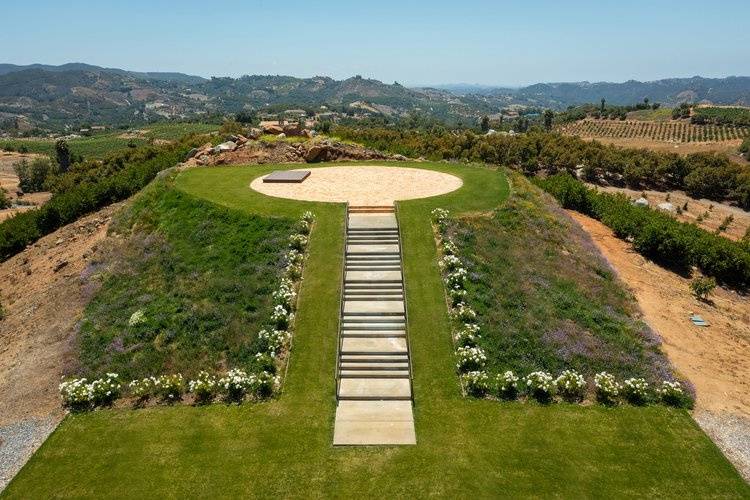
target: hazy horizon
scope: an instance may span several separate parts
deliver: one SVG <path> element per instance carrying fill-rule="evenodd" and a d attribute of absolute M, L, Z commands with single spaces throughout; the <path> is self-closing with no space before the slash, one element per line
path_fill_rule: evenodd
<path fill-rule="evenodd" d="M 291 0 L 281 4 L 260 0 L 242 3 L 219 1 L 208 5 L 189 0 L 176 5 L 164 0 L 134 0 L 127 4 L 106 5 L 88 0 L 69 1 L 64 5 L 48 0 L 31 3 L 12 0 L 3 4 L 6 19 L 34 21 L 6 23 L 0 37 L 8 64 L 59 64 L 76 61 L 134 71 L 167 71 L 199 75 L 237 77 L 246 74 L 276 74 L 303 77 L 323 75 L 341 79 L 355 75 L 412 86 L 461 84 L 517 87 L 540 82 L 621 82 L 629 80 L 649 81 L 698 75 L 712 78 L 750 74 L 750 30 L 746 29 L 750 3 L 730 0 L 706 10 L 706 2 L 669 0 L 656 5 L 640 0 L 623 4 L 603 4 L 589 0 L 563 4 L 544 0 L 533 5 L 473 0 L 458 4 L 437 0 L 426 7 L 385 0 L 358 4 L 334 0 L 322 6 Z"/>

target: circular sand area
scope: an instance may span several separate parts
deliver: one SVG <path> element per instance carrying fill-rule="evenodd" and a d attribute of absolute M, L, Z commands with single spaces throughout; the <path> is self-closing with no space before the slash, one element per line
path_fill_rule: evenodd
<path fill-rule="evenodd" d="M 377 166 L 339 166 L 308 169 L 312 172 L 309 177 L 301 183 L 263 183 L 262 176 L 253 180 L 249 187 L 268 196 L 309 201 L 332 202 L 348 202 L 353 205 L 391 205 L 394 201 L 429 197 L 447 193 L 460 188 L 463 183 L 461 179 L 452 175 L 425 169 Z"/>

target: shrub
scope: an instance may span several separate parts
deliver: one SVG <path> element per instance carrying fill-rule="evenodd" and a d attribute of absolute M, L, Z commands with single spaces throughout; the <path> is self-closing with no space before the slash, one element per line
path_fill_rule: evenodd
<path fill-rule="evenodd" d="M 303 252 L 308 243 L 308 239 L 305 235 L 299 234 L 295 234 L 290 236 L 290 240 L 289 246 L 293 249 L 298 251 Z"/>
<path fill-rule="evenodd" d="M 574 370 L 564 370 L 555 380 L 555 386 L 557 394 L 564 400 L 568 402 L 579 402 L 584 399 L 586 392 L 587 385 L 583 376 Z"/>
<path fill-rule="evenodd" d="M 64 380 L 59 386 L 62 401 L 64 406 L 72 411 L 83 411 L 89 409 L 92 403 L 92 395 L 91 388 L 86 378 Z"/>
<path fill-rule="evenodd" d="M 244 399 L 246 395 L 250 390 L 255 382 L 255 378 L 247 374 L 244 370 L 238 369 L 232 369 L 223 377 L 218 381 L 221 389 L 229 401 L 240 402 Z"/>
<path fill-rule="evenodd" d="M 525 377 L 526 390 L 530 397 L 531 397 L 542 403 L 547 403 L 551 401 L 555 391 L 555 382 L 553 377 L 549 373 L 542 371 L 537 371 L 531 373 Z"/>
<path fill-rule="evenodd" d="M 444 254 L 449 255 L 456 255 L 457 251 L 457 247 L 451 238 L 446 237 L 442 239 L 442 250 Z"/>
<path fill-rule="evenodd" d="M 459 347 L 456 351 L 457 361 L 456 365 L 459 371 L 464 373 L 468 372 L 481 370 L 484 366 L 487 359 L 484 350 L 480 347 Z"/>
<path fill-rule="evenodd" d="M 595 375 L 594 380 L 597 400 L 601 403 L 607 405 L 615 405 L 617 402 L 621 388 L 620 384 L 616 381 L 614 376 L 606 372 L 600 372 Z"/>
<path fill-rule="evenodd" d="M 272 313 L 271 317 L 271 321 L 275 327 L 279 330 L 287 330 L 292 322 L 294 315 L 283 306 L 279 305 L 276 305 Z"/>
<path fill-rule="evenodd" d="M 154 383 L 155 387 L 155 394 L 159 396 L 164 402 L 173 402 L 181 400 L 184 389 L 184 384 L 183 375 L 179 374 L 162 375 L 156 379 Z"/>
<path fill-rule="evenodd" d="M 0 188 L 0 209 L 4 209 L 12 207 L 11 206 L 11 201 L 5 190 L 1 187 Z"/>
<path fill-rule="evenodd" d="M 463 323 L 472 323 L 476 320 L 477 314 L 471 307 L 466 304 L 462 302 L 457 305 L 454 309 L 452 313 L 453 317 L 457 320 Z"/>
<path fill-rule="evenodd" d="M 138 380 L 134 380 L 129 383 L 128 388 L 131 395 L 136 398 L 136 403 L 142 403 L 151 397 L 156 395 L 156 379 L 153 377 L 148 377 Z"/>
<path fill-rule="evenodd" d="M 704 302 L 717 286 L 715 278 L 709 277 L 696 277 L 691 281 L 690 286 L 692 292 L 696 298 Z"/>
<path fill-rule="evenodd" d="M 194 395 L 196 403 L 201 404 L 205 404 L 211 401 L 215 396 L 218 389 L 218 382 L 215 376 L 211 375 L 205 371 L 201 371 L 195 379 L 189 381 L 188 386 L 188 391 Z"/>
<path fill-rule="evenodd" d="M 688 395 L 687 395 L 678 381 L 663 381 L 661 385 L 656 391 L 658 396 L 663 403 L 672 406 L 680 408 L 688 408 L 692 406 L 692 401 Z"/>
<path fill-rule="evenodd" d="M 645 379 L 641 378 L 629 378 L 624 381 L 622 385 L 622 394 L 629 403 L 636 405 L 642 405 L 647 403 L 649 399 L 649 385 Z"/>
<path fill-rule="evenodd" d="M 452 288 L 448 290 L 448 295 L 451 302 L 451 306 L 455 307 L 462 303 L 466 300 L 467 295 L 467 291 L 459 287 L 455 287 L 457 288 Z"/>
<path fill-rule="evenodd" d="M 459 268 L 445 275 L 445 279 L 447 286 L 451 289 L 461 289 L 464 287 L 466 279 L 467 279 L 468 273 L 465 268 Z"/>
<path fill-rule="evenodd" d="M 111 406 L 115 400 L 119 398 L 121 394 L 121 385 L 118 374 L 114 373 L 107 373 L 105 378 L 94 380 L 90 385 L 91 400 L 93 405 L 98 406 Z"/>
<path fill-rule="evenodd" d="M 266 398 L 271 396 L 276 388 L 279 384 L 279 378 L 266 371 L 262 371 L 255 379 L 254 386 L 254 390 L 257 396 L 262 398 Z"/>
<path fill-rule="evenodd" d="M 301 219 L 306 222 L 311 224 L 315 219 L 315 215 L 310 211 L 305 211 L 302 216 Z"/>
<path fill-rule="evenodd" d="M 274 301 L 275 305 L 279 305 L 283 307 L 287 310 L 292 310 L 295 306 L 297 294 L 294 289 L 294 286 L 291 280 L 287 278 L 282 278 L 279 288 L 272 293 L 272 297 Z"/>
<path fill-rule="evenodd" d="M 434 208 L 431 213 L 433 222 L 434 222 L 442 234 L 447 227 L 449 215 L 449 213 L 447 210 L 439 208 Z"/>
<path fill-rule="evenodd" d="M 489 378 L 486 372 L 482 371 L 470 371 L 470 372 L 462 374 L 461 379 L 467 393 L 468 394 L 475 397 L 482 397 L 488 392 L 489 386 Z"/>
<path fill-rule="evenodd" d="M 455 342 L 460 347 L 473 347 L 477 345 L 477 341 L 482 337 L 479 334 L 479 326 L 475 324 L 465 323 L 462 328 L 455 333 Z"/>
<path fill-rule="evenodd" d="M 261 345 L 261 351 L 266 352 L 273 358 L 275 358 L 277 354 L 283 350 L 290 338 L 290 334 L 286 331 L 274 330 L 261 330 L 258 335 Z"/>
<path fill-rule="evenodd" d="M 519 377 L 515 375 L 512 371 L 506 371 L 503 373 L 496 376 L 496 388 L 498 397 L 507 400 L 513 400 L 518 397 L 519 389 Z"/>

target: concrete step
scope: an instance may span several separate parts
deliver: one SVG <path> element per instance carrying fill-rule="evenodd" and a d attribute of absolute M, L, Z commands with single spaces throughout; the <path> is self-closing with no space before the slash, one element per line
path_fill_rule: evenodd
<path fill-rule="evenodd" d="M 406 338 L 392 337 L 386 338 L 342 338 L 341 354 L 374 354 L 378 355 L 399 354 L 407 354 Z"/>
<path fill-rule="evenodd" d="M 403 288 L 382 288 L 360 289 L 345 289 L 344 292 L 347 295 L 353 296 L 364 295 L 403 295 Z"/>
<path fill-rule="evenodd" d="M 347 255 L 367 254 L 370 255 L 398 255 L 400 250 L 398 244 L 380 244 L 354 245 L 348 244 L 346 247 L 346 251 Z"/>
<path fill-rule="evenodd" d="M 392 283 L 402 283 L 402 276 L 400 271 L 388 271 L 374 270 L 372 271 L 349 271 L 345 273 L 345 283 L 375 283 L 379 282 Z"/>
<path fill-rule="evenodd" d="M 338 367 L 342 370 L 364 370 L 368 371 L 377 370 L 409 370 L 408 358 L 404 358 L 404 361 L 392 362 L 387 360 L 383 361 L 367 361 L 363 360 L 357 361 L 341 361 Z"/>
<path fill-rule="evenodd" d="M 394 214 L 380 214 L 376 215 L 362 214 L 351 214 L 348 219 L 348 229 L 349 231 L 361 229 L 371 230 L 382 229 L 398 229 L 396 218 Z"/>
<path fill-rule="evenodd" d="M 401 270 L 400 266 L 394 265 L 390 265 L 386 266 L 384 265 L 380 266 L 362 265 L 355 265 L 351 266 L 347 265 L 345 268 L 345 271 L 396 271 L 400 272 Z"/>
<path fill-rule="evenodd" d="M 344 314 L 375 314 L 380 313 L 403 314 L 405 310 L 403 300 L 388 300 L 384 301 L 371 302 L 355 301 L 344 301 L 344 306 L 343 308 Z"/>
<path fill-rule="evenodd" d="M 393 289 L 397 288 L 402 289 L 403 285 L 400 283 L 376 282 L 371 282 L 367 283 L 351 283 L 345 284 L 346 290 L 354 290 L 377 289 Z"/>
<path fill-rule="evenodd" d="M 344 298 L 345 301 L 384 301 L 399 300 L 403 301 L 404 298 L 403 295 L 363 295 L 353 296 L 345 295 Z"/>
<path fill-rule="evenodd" d="M 373 364 L 382 363 L 408 363 L 409 358 L 406 354 L 400 353 L 394 354 L 385 354 L 381 355 L 375 354 L 340 354 L 340 362 L 352 364 L 367 363 Z"/>
<path fill-rule="evenodd" d="M 363 329 L 353 329 L 349 327 L 342 327 L 342 333 L 341 331 L 342 338 L 366 338 L 389 337 L 405 337 L 406 335 L 405 330 L 394 329 L 392 330 L 385 330 L 373 329 L 369 330 Z"/>
<path fill-rule="evenodd" d="M 351 332 L 374 332 L 393 331 L 397 331 L 405 329 L 405 323 L 401 322 L 402 323 L 342 323 L 341 327 L 342 331 L 345 330 Z"/>
<path fill-rule="evenodd" d="M 337 446 L 350 445 L 416 445 L 412 406 L 410 401 L 340 401 L 336 411 L 334 438 L 333 444 Z"/>
<path fill-rule="evenodd" d="M 347 378 L 409 378 L 409 369 L 404 370 L 342 370 L 338 373 L 342 379 Z"/>
<path fill-rule="evenodd" d="M 411 399 L 411 393 L 410 382 L 408 378 L 399 378 L 395 379 L 391 378 L 348 378 L 340 380 L 338 395 L 340 399 L 349 400 L 407 400 Z"/>

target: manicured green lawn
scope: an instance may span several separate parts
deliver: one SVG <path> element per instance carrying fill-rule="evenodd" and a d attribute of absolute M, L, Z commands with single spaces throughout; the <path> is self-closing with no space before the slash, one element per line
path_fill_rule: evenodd
<path fill-rule="evenodd" d="M 483 211 L 500 204 L 508 193 L 503 174 L 484 169 L 420 163 L 420 168 L 436 168 L 460 175 L 466 183 L 461 190 L 438 198 L 405 202 L 400 206 L 415 382 L 417 446 L 409 447 L 333 448 L 334 371 L 344 215 L 343 206 L 292 202 L 265 197 L 247 189 L 251 179 L 272 170 L 274 166 L 198 169 L 181 174 L 176 184 L 185 191 L 233 208 L 256 213 L 294 216 L 311 207 L 319 217 L 311 238 L 292 356 L 283 394 L 277 399 L 260 405 L 158 408 L 139 411 L 103 411 L 67 418 L 7 489 L 8 498 L 67 497 L 300 497 L 424 497 L 429 496 L 479 498 L 506 497 L 748 497 L 750 491 L 728 463 L 685 412 L 663 408 L 607 408 L 558 405 L 549 407 L 462 399 L 454 372 L 448 321 L 428 213 L 435 205 L 458 211 Z"/>

